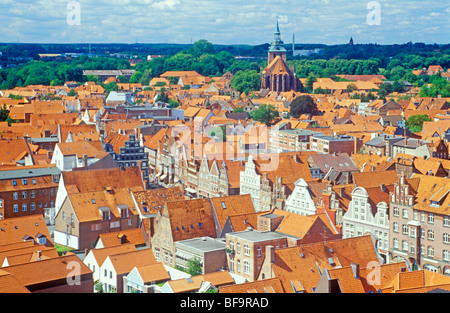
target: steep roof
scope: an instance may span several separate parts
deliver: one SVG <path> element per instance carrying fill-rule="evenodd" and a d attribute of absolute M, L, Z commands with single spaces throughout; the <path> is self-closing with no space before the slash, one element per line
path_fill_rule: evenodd
<path fill-rule="evenodd" d="M 152 264 L 148 264 L 137 266 L 136 265 L 136 269 L 139 273 L 144 283 L 144 284 L 148 284 L 152 282 L 165 281 L 166 281 L 170 280 L 170 276 L 169 274 L 162 263 L 156 263 Z"/>
<path fill-rule="evenodd" d="M 193 276 L 189 278 L 185 278 L 174 280 L 168 281 L 167 283 L 170 287 L 174 293 L 192 292 L 198 290 L 201 286 L 203 282 L 210 282 L 213 286 L 218 287 L 226 285 L 234 284 L 234 280 L 228 271 L 220 271 L 201 275 Z"/>
<path fill-rule="evenodd" d="M 110 192 L 106 190 L 75 193 L 69 193 L 68 198 L 71 204 L 79 222 L 81 223 L 85 222 L 98 221 L 102 221 L 102 214 L 99 209 L 104 207 L 109 209 L 112 216 L 119 217 L 122 215 L 118 206 L 126 206 L 130 215 L 136 215 L 138 214 L 131 196 L 130 192 L 127 188 L 119 189 L 115 188 Z"/>
<path fill-rule="evenodd" d="M 223 197 L 219 197 L 209 198 L 212 204 L 219 223 L 220 228 L 223 229 L 225 223 L 228 217 L 234 215 L 246 214 L 255 213 L 255 209 L 250 194 L 244 195 L 235 195 Z"/>
<path fill-rule="evenodd" d="M 45 235 L 47 239 L 47 245 L 52 246 L 51 237 L 44 218 L 42 215 L 28 215 L 30 216 L 17 217 L 0 220 L 0 245 L 24 241 L 23 240 L 25 236 L 30 236 L 37 243 L 36 236 L 39 235 Z"/>
<path fill-rule="evenodd" d="M 197 237 L 216 237 L 214 226 L 211 204 L 209 199 L 193 199 L 191 200 L 183 200 L 167 202 L 164 212 L 168 214 L 170 221 L 171 232 L 173 237 L 173 242 Z"/>
<path fill-rule="evenodd" d="M 125 237 L 125 243 L 121 243 L 121 245 L 130 243 L 136 246 L 145 245 L 145 240 L 141 228 L 135 228 L 131 229 L 127 229 L 113 232 L 99 234 L 99 239 L 102 243 L 104 247 L 108 247 L 118 245 Z"/>
<path fill-rule="evenodd" d="M 316 286 L 324 269 L 349 266 L 351 263 L 366 264 L 373 261 L 378 262 L 380 261 L 373 242 L 370 236 L 362 236 L 360 237 L 350 238 L 304 245 L 274 250 L 274 258 L 272 261 L 272 269 L 274 276 L 279 278 L 286 292 L 290 293 L 294 292 L 293 286 L 301 286 L 306 293 L 311 293 Z"/>
<path fill-rule="evenodd" d="M 121 245 L 109 246 L 102 248 L 95 248 L 90 250 L 89 253 L 93 253 L 92 254 L 97 262 L 98 265 L 101 266 L 106 258 L 110 255 L 117 254 L 130 251 L 135 251 L 136 249 L 135 245 L 131 244 L 123 244 Z"/>
<path fill-rule="evenodd" d="M 117 275 L 129 273 L 136 266 L 146 265 L 151 264 L 156 264 L 157 262 L 153 254 L 152 250 L 149 248 L 146 249 L 131 251 L 110 255 L 106 258 L 109 258 L 115 270 Z"/>
<path fill-rule="evenodd" d="M 144 185 L 139 167 L 127 167 L 125 168 L 97 169 L 95 170 L 63 172 L 61 174 L 66 188 L 69 193 L 74 192 L 83 192 L 104 190 L 106 186 L 114 189 L 119 188 L 129 188 L 132 190 L 144 190 Z"/>
<path fill-rule="evenodd" d="M 77 263 L 78 275 L 92 274 L 92 271 L 75 255 L 66 255 L 61 257 L 45 259 L 38 262 L 32 262 L 1 268 L 6 272 L 11 273 L 20 284 L 26 287 L 31 291 L 33 291 L 33 286 L 48 282 L 66 282 L 68 277 L 73 277 L 73 266 L 67 266 L 72 262 Z"/>
<path fill-rule="evenodd" d="M 142 215 L 153 214 L 163 209 L 166 202 L 181 200 L 185 199 L 184 193 L 181 187 L 170 187 L 164 188 L 151 189 L 140 191 L 133 192 L 133 195 L 138 205 L 140 211 Z"/>
<path fill-rule="evenodd" d="M 268 279 L 251 282 L 241 283 L 243 284 L 235 284 L 224 286 L 219 287 L 218 290 L 219 293 L 284 293 L 284 289 L 279 278 L 271 278 L 273 279 Z"/>

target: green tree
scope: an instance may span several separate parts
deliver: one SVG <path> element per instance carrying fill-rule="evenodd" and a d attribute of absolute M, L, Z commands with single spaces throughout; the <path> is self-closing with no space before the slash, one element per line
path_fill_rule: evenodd
<path fill-rule="evenodd" d="M 317 108 L 317 104 L 316 103 L 312 97 L 308 95 L 301 95 L 293 100 L 290 105 L 290 115 L 295 118 L 299 117 L 303 114 L 316 114 L 318 110 Z"/>
<path fill-rule="evenodd" d="M 309 93 L 312 93 L 313 91 L 313 85 L 317 80 L 316 76 L 313 74 L 309 74 L 306 80 L 305 87 Z"/>
<path fill-rule="evenodd" d="M 258 121 L 267 125 L 270 125 L 275 118 L 279 116 L 279 112 L 277 111 L 273 105 L 269 105 L 263 104 L 259 106 L 257 110 L 253 111 L 251 114 L 252 119 Z"/>
<path fill-rule="evenodd" d="M 0 111 L 0 122 L 3 122 L 7 120 L 9 116 L 9 111 L 6 106 L 6 104 L 3 104 L 3 106 L 1 110 Z"/>
<path fill-rule="evenodd" d="M 200 263 L 200 259 L 197 257 L 195 257 L 188 260 L 187 261 L 187 273 L 191 275 L 192 276 L 201 275 L 202 273 L 202 267 Z"/>
<path fill-rule="evenodd" d="M 214 46 L 209 42 L 207 40 L 201 39 L 193 44 L 193 46 L 187 51 L 195 57 L 199 57 L 204 54 L 215 54 Z"/>
<path fill-rule="evenodd" d="M 231 87 L 235 90 L 241 93 L 246 91 L 248 93 L 252 91 L 256 91 L 260 89 L 260 74 L 255 70 L 241 70 L 236 72 L 231 80 Z"/>
<path fill-rule="evenodd" d="M 414 132 L 419 132 L 422 130 L 423 124 L 426 121 L 432 121 L 430 117 L 428 115 L 424 114 L 420 115 L 413 115 L 408 118 L 405 124 L 406 127 L 409 131 Z"/>
<path fill-rule="evenodd" d="M 105 93 L 105 97 L 107 98 L 110 92 L 113 91 L 117 91 L 119 90 L 118 86 L 116 82 L 112 82 L 108 83 L 104 85 Z"/>

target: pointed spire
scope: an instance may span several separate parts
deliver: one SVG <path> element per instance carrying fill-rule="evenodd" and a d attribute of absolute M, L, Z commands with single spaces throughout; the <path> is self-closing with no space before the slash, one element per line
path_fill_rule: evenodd
<path fill-rule="evenodd" d="M 280 33 L 278 20 L 277 19 L 276 25 L 276 29 L 274 34 L 279 35 Z"/>

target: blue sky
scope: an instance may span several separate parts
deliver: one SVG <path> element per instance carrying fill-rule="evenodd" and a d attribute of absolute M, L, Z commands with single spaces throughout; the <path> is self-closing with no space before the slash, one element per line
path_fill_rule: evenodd
<path fill-rule="evenodd" d="M 368 8 L 369 0 L 360 1 L 342 0 L 246 0 L 95 0 L 77 0 L 79 7 L 80 25 L 70 25 L 67 20 L 67 16 L 74 12 L 68 6 L 70 0 L 0 0 L 0 42 L 82 43 L 191 43 L 203 38 L 214 44 L 247 44 L 254 45 L 267 43 L 272 40 L 275 23 L 278 18 L 283 41 L 290 44 L 294 33 L 296 43 L 311 43 L 338 44 L 347 43 L 350 37 L 354 38 L 355 43 L 401 44 L 407 42 L 450 43 L 450 1 L 386 0 L 378 0 L 380 21 L 379 25 L 368 25 L 367 16 L 374 12 L 372 7 Z"/>

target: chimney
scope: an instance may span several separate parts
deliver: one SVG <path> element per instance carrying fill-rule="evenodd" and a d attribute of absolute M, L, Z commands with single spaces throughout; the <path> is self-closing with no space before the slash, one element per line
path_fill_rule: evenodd
<path fill-rule="evenodd" d="M 359 279 L 360 278 L 359 273 L 360 275 L 359 271 L 360 269 L 359 264 L 355 263 L 351 263 L 351 267 L 353 272 L 353 276 L 355 279 Z"/>
<path fill-rule="evenodd" d="M 86 169 L 87 169 L 88 165 L 87 158 L 87 154 L 83 154 L 83 164 Z"/>

